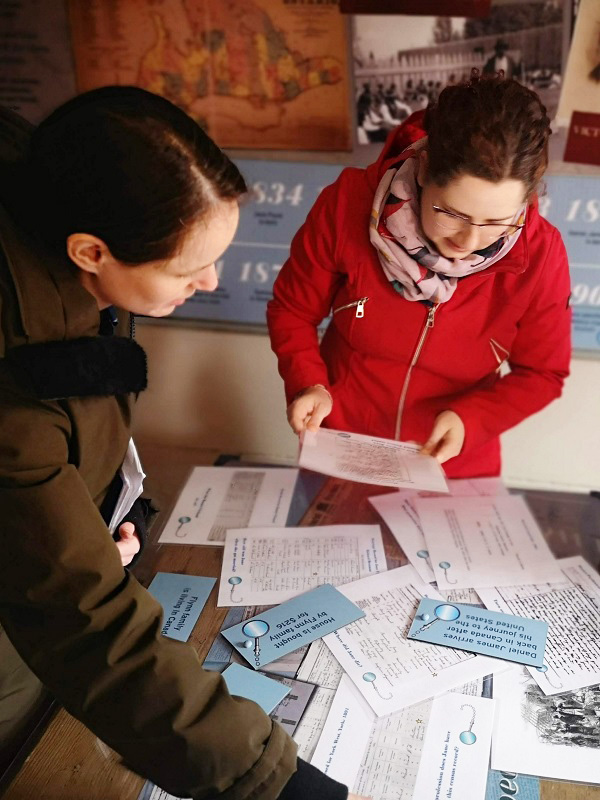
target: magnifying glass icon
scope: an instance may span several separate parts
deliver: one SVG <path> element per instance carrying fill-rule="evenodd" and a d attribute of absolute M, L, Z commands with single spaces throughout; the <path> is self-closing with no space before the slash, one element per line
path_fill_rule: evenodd
<path fill-rule="evenodd" d="M 183 538 L 187 535 L 186 532 L 180 533 L 181 528 L 188 523 L 191 522 L 191 517 L 187 516 L 182 516 L 178 518 L 179 525 L 175 531 L 175 535 L 179 538 Z"/>
<path fill-rule="evenodd" d="M 451 567 L 451 563 L 446 561 L 439 562 L 439 566 L 444 572 L 445 579 L 449 584 L 453 584 L 457 583 L 457 580 L 450 580 L 448 577 L 448 571 Z"/>
<path fill-rule="evenodd" d="M 414 632 L 413 636 L 417 636 L 436 622 L 440 620 L 448 622 L 456 620 L 460 617 L 460 611 L 455 605 L 444 603 L 435 607 L 434 612 L 434 619 L 429 621 L 429 614 L 424 614 L 419 617 L 427 623 L 420 628 L 420 629 Z"/>
<path fill-rule="evenodd" d="M 242 602 L 242 598 L 237 599 L 233 597 L 236 586 L 242 583 L 242 578 L 238 576 L 233 576 L 228 579 L 228 583 L 231 585 L 230 596 L 231 601 L 237 603 Z"/>
<path fill-rule="evenodd" d="M 387 700 L 391 699 L 393 695 L 391 693 L 387 696 L 382 696 L 377 687 L 375 682 L 377 677 L 375 673 L 371 672 L 365 672 L 362 677 L 365 682 L 371 683 L 375 691 L 381 699 Z"/>
<path fill-rule="evenodd" d="M 260 656 L 260 638 L 267 634 L 270 629 L 269 623 L 258 619 L 256 620 L 252 620 L 244 624 L 241 629 L 244 636 L 251 637 L 254 641 L 254 653 L 257 658 Z M 244 647 L 251 647 L 253 642 L 249 639 L 244 643 Z"/>

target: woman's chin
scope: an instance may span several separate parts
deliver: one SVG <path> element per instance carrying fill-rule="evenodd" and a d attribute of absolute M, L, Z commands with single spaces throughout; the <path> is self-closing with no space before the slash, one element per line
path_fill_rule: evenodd
<path fill-rule="evenodd" d="M 174 311 L 178 304 L 173 303 L 167 306 L 167 305 L 157 308 L 149 310 L 142 312 L 136 312 L 142 314 L 146 316 L 157 318 L 164 317 L 170 315 Z"/>

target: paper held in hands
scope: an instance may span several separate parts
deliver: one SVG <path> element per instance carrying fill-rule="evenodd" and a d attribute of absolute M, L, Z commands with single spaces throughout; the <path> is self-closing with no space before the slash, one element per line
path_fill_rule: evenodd
<path fill-rule="evenodd" d="M 491 611 L 474 606 L 423 598 L 420 602 L 408 634 L 409 638 L 498 658 L 535 667 L 542 667 L 544 663 L 544 654 L 548 625 L 545 621 Z"/>
<path fill-rule="evenodd" d="M 302 435 L 299 465 L 304 468 L 343 479 L 402 489 L 416 489 L 447 493 L 448 489 L 442 468 L 435 458 L 421 454 L 419 445 L 375 437 L 321 428 L 315 432 L 307 431 Z"/>

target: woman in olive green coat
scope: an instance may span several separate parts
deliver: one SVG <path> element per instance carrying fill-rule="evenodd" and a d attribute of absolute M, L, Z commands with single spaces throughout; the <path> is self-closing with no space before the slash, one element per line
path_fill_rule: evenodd
<path fill-rule="evenodd" d="M 246 189 L 239 171 L 188 116 L 165 100 L 139 89 L 111 87 L 84 94 L 60 108 L 33 132 L 6 113 L 0 118 L 0 356 L 0 640 L 24 670 L 31 670 L 66 708 L 126 759 L 127 764 L 173 794 L 201 798 L 346 798 L 347 789 L 298 759 L 292 740 L 253 703 L 229 695 L 220 674 L 203 671 L 192 647 L 161 637 L 161 608 L 123 566 L 139 546 L 131 525 L 120 526 L 121 540 L 116 547 L 109 528 L 111 488 L 127 451 L 130 437 L 130 399 L 146 385 L 144 352 L 132 339 L 111 334 L 111 306 L 150 316 L 165 316 L 197 290 L 211 290 L 218 284 L 214 264 L 232 240 L 238 220 L 238 199 Z M 0 663 L 0 721 L 6 716 L 8 678 Z"/>

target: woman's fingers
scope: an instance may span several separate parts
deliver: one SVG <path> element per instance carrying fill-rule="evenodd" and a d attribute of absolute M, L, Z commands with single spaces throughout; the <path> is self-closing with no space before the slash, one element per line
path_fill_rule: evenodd
<path fill-rule="evenodd" d="M 420 450 L 422 454 L 435 456 L 438 461 L 442 463 L 458 455 L 462 449 L 465 437 L 465 427 L 459 415 L 452 411 L 443 411 L 436 419 L 430 437 Z"/>
<path fill-rule="evenodd" d="M 317 431 L 323 420 L 332 410 L 332 400 L 329 392 L 322 387 L 316 386 L 304 390 L 289 406 L 287 412 L 288 420 L 294 432 L 298 434 L 305 430 Z"/>
<path fill-rule="evenodd" d="M 121 539 L 115 543 L 120 554 L 123 566 L 128 565 L 139 551 L 141 546 L 140 541 L 135 531 L 135 527 L 132 522 L 127 522 L 120 525 L 119 532 Z"/>

